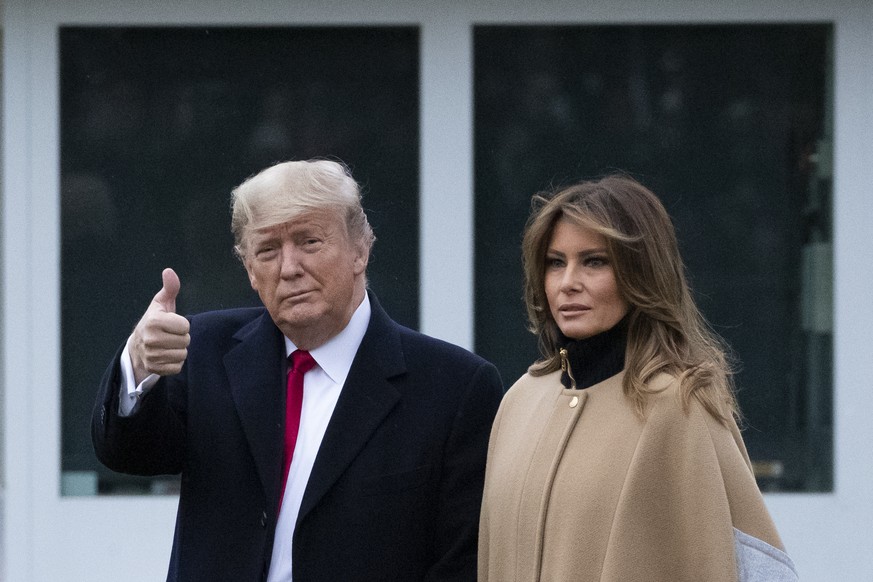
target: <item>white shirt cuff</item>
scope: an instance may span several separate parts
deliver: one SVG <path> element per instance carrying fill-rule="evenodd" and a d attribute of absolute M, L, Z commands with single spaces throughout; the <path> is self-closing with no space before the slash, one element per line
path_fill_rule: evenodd
<path fill-rule="evenodd" d="M 119 397 L 119 415 L 123 417 L 130 416 L 135 413 L 139 406 L 140 399 L 156 384 L 160 377 L 156 374 L 152 374 L 147 377 L 138 385 L 135 384 L 135 380 L 132 363 L 129 352 L 129 338 L 120 357 L 121 375 L 121 387 Z"/>

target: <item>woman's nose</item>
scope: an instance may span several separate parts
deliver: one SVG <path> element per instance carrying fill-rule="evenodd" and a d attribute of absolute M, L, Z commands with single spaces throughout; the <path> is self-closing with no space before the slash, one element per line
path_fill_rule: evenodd
<path fill-rule="evenodd" d="M 561 291 L 567 293 L 581 291 L 581 281 L 578 275 L 578 271 L 572 266 L 568 266 L 564 271 L 561 283 Z"/>

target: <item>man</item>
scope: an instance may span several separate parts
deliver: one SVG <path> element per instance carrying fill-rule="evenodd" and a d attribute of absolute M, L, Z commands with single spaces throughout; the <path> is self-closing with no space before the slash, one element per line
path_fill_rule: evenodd
<path fill-rule="evenodd" d="M 163 272 L 163 285 L 103 379 L 92 419 L 92 437 L 99 460 L 112 470 L 141 475 L 182 473 L 181 490 L 168 581 L 285 581 L 314 582 L 475 580 L 477 531 L 488 435 L 503 389 L 495 367 L 465 350 L 403 328 L 391 320 L 366 288 L 366 267 L 374 237 L 360 203 L 359 187 L 343 166 L 331 161 L 286 162 L 264 170 L 234 190 L 232 226 L 238 254 L 265 307 L 225 310 L 186 318 L 174 313 L 181 282 L 170 268 Z"/>

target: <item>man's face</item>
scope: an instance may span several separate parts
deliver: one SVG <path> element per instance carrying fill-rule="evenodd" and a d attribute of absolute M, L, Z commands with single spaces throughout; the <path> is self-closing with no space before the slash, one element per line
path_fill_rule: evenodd
<path fill-rule="evenodd" d="M 314 349 L 340 332 L 347 324 L 363 297 L 365 287 L 364 278 L 367 260 L 364 250 L 353 244 L 349 239 L 344 222 L 334 213 L 327 210 L 309 212 L 283 224 L 254 231 L 249 235 L 245 259 L 245 264 L 252 288 L 256 291 L 278 327 L 299 349 Z"/>

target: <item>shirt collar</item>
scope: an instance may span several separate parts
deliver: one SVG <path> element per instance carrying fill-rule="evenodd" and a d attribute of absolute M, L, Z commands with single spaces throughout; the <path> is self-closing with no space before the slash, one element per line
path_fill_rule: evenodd
<path fill-rule="evenodd" d="M 349 372 L 356 354 L 368 327 L 371 314 L 371 307 L 368 295 L 365 293 L 363 300 L 355 311 L 346 327 L 338 334 L 319 347 L 309 351 L 318 365 L 328 376 L 332 381 L 341 386 L 344 384 Z M 298 348 L 285 336 L 286 356 L 290 354 Z"/>

